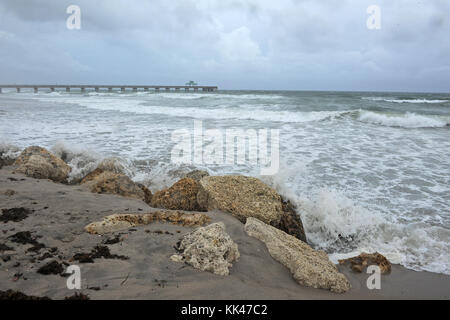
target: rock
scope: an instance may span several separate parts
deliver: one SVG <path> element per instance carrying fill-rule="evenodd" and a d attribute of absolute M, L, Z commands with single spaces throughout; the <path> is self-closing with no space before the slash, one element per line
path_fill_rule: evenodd
<path fill-rule="evenodd" d="M 80 184 L 86 184 L 86 183 L 94 181 L 97 177 L 105 172 L 104 170 L 97 168 L 96 169 L 89 173 L 81 180 Z"/>
<path fill-rule="evenodd" d="M 105 217 L 102 221 L 94 222 L 85 227 L 85 229 L 88 233 L 95 234 L 105 234 L 128 229 L 139 226 L 146 225 L 156 222 L 166 222 L 178 225 L 189 226 L 201 226 L 210 221 L 210 219 L 207 215 L 199 213 L 189 214 L 178 211 L 158 211 L 153 213 L 143 214 L 116 214 Z"/>
<path fill-rule="evenodd" d="M 282 230 L 306 242 L 306 238 L 301 220 L 290 203 L 286 203 L 278 193 L 258 179 L 252 177 L 240 176 L 208 176 L 200 180 L 200 189 L 197 196 L 197 201 L 201 207 L 209 210 L 218 209 L 230 213 L 244 223 L 248 217 L 253 217 Z"/>
<path fill-rule="evenodd" d="M 170 261 L 171 260 L 174 262 L 181 263 L 185 261 L 183 259 L 185 258 L 181 255 L 173 255 L 170 257 Z"/>
<path fill-rule="evenodd" d="M 240 256 L 237 245 L 225 231 L 225 225 L 221 222 L 212 224 L 208 226 L 200 228 L 195 231 L 184 236 L 182 240 L 178 244 L 177 249 L 180 254 L 171 257 L 171 261 L 183 261 L 197 269 L 204 271 L 208 271 L 223 276 L 229 275 L 229 268 L 232 267 L 232 262 L 237 261 Z"/>
<path fill-rule="evenodd" d="M 277 228 L 301 240 L 307 244 L 307 240 L 302 222 L 299 216 L 296 212 L 293 206 L 290 201 L 284 201 L 282 198 L 282 206 L 283 214 L 278 225 L 273 225 Z"/>
<path fill-rule="evenodd" d="M 148 204 L 149 205 L 151 205 L 153 196 L 152 193 L 145 185 L 138 183 L 138 187 L 144 192 L 144 202 Z"/>
<path fill-rule="evenodd" d="M 95 170 L 89 173 L 81 180 L 80 184 L 86 185 L 90 188 L 91 192 L 98 193 L 118 194 L 127 197 L 141 199 L 149 205 L 151 205 L 152 197 L 153 196 L 150 190 L 142 184 L 136 183 L 124 174 L 125 168 L 118 158 L 109 158 L 102 161 Z"/>
<path fill-rule="evenodd" d="M 126 172 L 125 166 L 122 164 L 118 158 L 108 158 L 99 163 L 97 167 L 97 168 L 89 173 L 82 179 L 81 183 L 86 183 L 86 182 L 94 180 L 96 177 L 105 172 L 110 172 L 112 173 L 125 175 L 125 170 Z"/>
<path fill-rule="evenodd" d="M 148 196 L 141 187 L 125 175 L 106 171 L 104 172 L 100 169 L 96 169 L 85 177 L 81 182 L 82 185 L 86 185 L 90 191 L 94 193 L 107 194 L 113 194 L 120 195 L 125 197 L 145 200 Z"/>
<path fill-rule="evenodd" d="M 40 147 L 33 146 L 24 150 L 19 156 L 13 164 L 19 167 L 14 172 L 22 173 L 30 177 L 38 179 L 49 179 L 55 181 L 55 182 L 66 183 L 70 172 L 71 172 L 71 167 L 67 165 L 64 161 L 58 158 L 45 149 Z"/>
<path fill-rule="evenodd" d="M 339 263 L 343 265 L 347 265 L 349 264 L 354 272 L 362 273 L 368 266 L 375 265 L 379 266 L 382 274 L 391 273 L 391 264 L 386 257 L 378 253 L 369 254 L 367 253 L 361 253 L 359 256 L 343 260 L 339 260 Z"/>
<path fill-rule="evenodd" d="M 163 208 L 173 210 L 196 211 L 204 211 L 206 210 L 198 205 L 197 198 L 197 194 L 200 187 L 198 182 L 190 178 L 184 178 L 176 183 L 171 187 L 155 193 L 152 198 L 152 206 L 156 208 Z"/>
<path fill-rule="evenodd" d="M 197 197 L 199 205 L 210 210 L 217 209 L 228 212 L 240 220 L 245 223 L 247 217 L 254 217 L 268 224 L 278 224 L 282 215 L 282 207 L 281 198 L 276 191 L 269 187 L 259 180 L 255 178 L 242 176 L 209 176 L 201 179 L 199 183 L 201 187 Z"/>
<path fill-rule="evenodd" d="M 186 178 L 190 178 L 194 180 L 199 181 L 204 177 L 209 176 L 209 174 L 207 171 L 199 170 L 195 170 L 188 173 L 183 177 Z"/>
<path fill-rule="evenodd" d="M 245 226 L 245 230 L 249 236 L 255 237 L 265 244 L 271 256 L 288 268 L 297 282 L 302 285 L 315 288 L 327 289 L 333 292 L 339 293 L 343 293 L 349 290 L 351 286 L 349 282 L 346 278 L 329 259 L 325 252 L 312 249 L 309 245 L 292 236 L 284 232 L 266 224 L 254 218 L 248 218 Z"/>
<path fill-rule="evenodd" d="M 100 162 L 101 163 L 97 166 L 97 170 L 98 169 L 119 174 L 126 174 L 126 169 L 124 165 L 121 162 L 119 158 L 111 157 L 113 158 L 107 158 Z"/>

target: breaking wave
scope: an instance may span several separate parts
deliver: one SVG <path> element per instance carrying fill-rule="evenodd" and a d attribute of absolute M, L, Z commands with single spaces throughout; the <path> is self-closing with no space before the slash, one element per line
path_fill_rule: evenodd
<path fill-rule="evenodd" d="M 439 128 L 446 127 L 449 123 L 442 118 L 415 114 L 416 113 L 394 114 L 378 113 L 370 111 L 366 111 L 362 110 L 359 115 L 358 120 L 369 123 L 387 126 L 409 128 Z"/>
<path fill-rule="evenodd" d="M 450 230 L 440 227 L 430 225 L 424 222 L 405 224 L 398 222 L 395 218 L 368 209 L 359 204 L 353 199 L 346 197 L 342 191 L 328 188 L 311 188 L 303 177 L 299 178 L 305 185 L 301 187 L 302 191 L 296 190 L 286 184 L 286 177 L 291 175 L 290 169 L 282 170 L 278 175 L 264 180 L 295 204 L 303 222 L 308 241 L 314 248 L 326 251 L 330 258 L 336 264 L 338 260 L 356 256 L 363 252 L 371 253 L 378 252 L 386 256 L 392 263 L 401 265 L 413 270 L 450 274 L 450 252 L 447 247 L 450 240 Z"/>
<path fill-rule="evenodd" d="M 439 104 L 449 102 L 450 100 L 436 99 L 431 100 L 427 99 L 391 99 L 379 97 L 363 97 L 362 99 L 366 100 L 375 101 L 380 101 L 394 103 L 402 103 L 423 104 Z"/>

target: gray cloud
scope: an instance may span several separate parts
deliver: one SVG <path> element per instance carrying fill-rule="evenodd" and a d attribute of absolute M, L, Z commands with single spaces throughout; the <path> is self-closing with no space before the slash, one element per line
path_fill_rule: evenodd
<path fill-rule="evenodd" d="M 330 0 L 279 0 L 216 1 L 198 0 L 170 1 L 159 0 L 145 1 L 133 0 L 101 1 L 0 0 L 0 82 L 7 83 L 31 82 L 172 83 L 181 83 L 194 78 L 198 83 L 215 84 L 227 89 L 272 89 L 445 91 L 450 87 L 450 41 L 449 2 L 444 0 L 417 1 L 397 0 L 334 1 Z M 71 4 L 80 5 L 82 13 L 82 30 L 66 30 L 66 8 Z M 382 10 L 382 30 L 368 30 L 366 26 L 367 7 L 375 2 Z"/>

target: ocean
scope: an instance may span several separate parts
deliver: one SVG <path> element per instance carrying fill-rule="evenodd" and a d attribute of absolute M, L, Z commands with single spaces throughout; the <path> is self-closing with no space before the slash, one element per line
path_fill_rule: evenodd
<path fill-rule="evenodd" d="M 347 92 L 220 91 L 211 93 L 155 92 L 85 92 L 21 92 L 3 90 L 0 96 L 0 148 L 7 152 L 17 153 L 17 149 L 33 145 L 43 146 L 66 159 L 73 169 L 71 179 L 79 178 L 94 168 L 102 158 L 114 156 L 122 160 L 133 180 L 144 183 L 153 191 L 169 186 L 191 169 L 206 169 L 213 175 L 241 174 L 259 177 L 293 202 L 302 218 L 310 244 L 317 249 L 325 250 L 333 261 L 364 252 L 380 252 L 393 262 L 414 270 L 450 274 L 450 94 Z M 175 143 L 171 136 L 178 130 L 192 130 L 200 120 L 204 129 L 279 129 L 280 167 L 276 175 L 260 177 L 260 169 L 250 163 L 203 165 L 174 164 L 170 159 Z"/>

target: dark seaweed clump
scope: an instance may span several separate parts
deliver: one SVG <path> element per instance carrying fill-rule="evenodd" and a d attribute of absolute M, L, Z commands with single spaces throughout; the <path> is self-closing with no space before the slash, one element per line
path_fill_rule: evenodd
<path fill-rule="evenodd" d="M 50 262 L 40 268 L 39 268 L 37 272 L 40 274 L 47 275 L 55 274 L 56 275 L 60 275 L 64 273 L 64 268 L 62 264 L 61 264 L 56 261 L 51 261 L 53 262 Z"/>
<path fill-rule="evenodd" d="M 119 255 L 111 254 L 109 248 L 105 246 L 97 246 L 89 253 L 79 253 L 74 255 L 73 259 L 81 263 L 94 263 L 94 259 L 102 258 L 107 259 L 112 259 L 127 260 L 130 258 L 128 257 Z"/>
<path fill-rule="evenodd" d="M 19 291 L 8 290 L 6 291 L 0 291 L 0 300 L 51 300 L 50 298 L 46 297 L 29 296 Z"/>
<path fill-rule="evenodd" d="M 116 244 L 122 241 L 121 236 L 120 238 L 120 233 L 118 236 L 117 234 L 114 238 L 108 239 L 104 241 L 103 240 L 103 244 L 110 245 Z"/>
<path fill-rule="evenodd" d="M 2 209 L 2 213 L 0 216 L 0 221 L 6 223 L 11 221 L 14 222 L 19 222 L 25 219 L 32 213 L 31 210 L 21 207 L 20 208 Z"/>
<path fill-rule="evenodd" d="M 9 239 L 13 242 L 21 244 L 32 244 L 33 246 L 26 251 L 28 252 L 37 252 L 42 249 L 46 247 L 44 244 L 38 242 L 31 234 L 31 232 L 27 231 L 22 231 L 24 232 L 19 232 L 9 237 Z"/>
<path fill-rule="evenodd" d="M 89 296 L 81 293 L 75 293 L 75 294 L 69 297 L 65 297 L 64 301 L 65 300 L 90 300 Z"/>
<path fill-rule="evenodd" d="M 14 249 L 2 243 L 0 243 L 0 252 L 7 251 L 11 251 Z"/>

